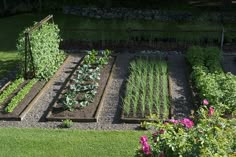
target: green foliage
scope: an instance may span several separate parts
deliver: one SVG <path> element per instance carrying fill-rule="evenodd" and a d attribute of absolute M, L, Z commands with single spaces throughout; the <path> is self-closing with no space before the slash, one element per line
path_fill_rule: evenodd
<path fill-rule="evenodd" d="M 1 93 L 0 94 L 0 104 L 4 102 L 8 97 L 9 96 L 17 89 L 20 84 L 24 82 L 24 79 L 22 78 L 18 78 L 20 79 L 17 79 L 13 82 Z"/>
<path fill-rule="evenodd" d="M 73 124 L 72 120 L 68 119 L 62 121 L 62 125 L 60 125 L 64 128 L 71 128 Z"/>
<path fill-rule="evenodd" d="M 220 62 L 221 57 L 220 54 L 220 50 L 216 48 L 209 48 L 193 47 L 188 50 L 186 57 L 192 67 L 192 72 L 191 76 L 193 80 L 194 84 L 197 89 L 201 99 L 205 98 L 211 102 L 215 108 L 220 109 L 220 111 L 224 112 L 228 114 L 234 113 L 236 109 L 236 98 L 235 100 L 236 92 L 236 77 L 231 74 L 225 74 L 222 69 Z"/>
<path fill-rule="evenodd" d="M 9 112 L 12 112 L 15 108 L 24 98 L 29 92 L 33 86 L 37 81 L 37 79 L 33 79 L 29 81 L 27 85 L 22 88 L 23 89 L 19 91 L 16 96 L 15 95 L 7 106 L 6 105 L 5 112 L 11 113 Z"/>
<path fill-rule="evenodd" d="M 235 147 L 236 139 L 236 129 L 235 131 L 236 123 L 236 119 L 228 120 L 220 117 L 216 111 L 213 115 L 209 116 L 208 113 L 209 112 L 206 105 L 199 110 L 199 117 L 197 125 L 190 128 L 188 128 L 184 125 L 182 120 L 174 120 L 174 119 L 163 122 L 162 121 L 152 122 L 146 122 L 146 126 L 150 127 L 155 128 L 156 131 L 149 137 L 147 143 L 150 147 L 151 155 L 145 155 L 143 148 L 139 149 L 138 152 L 139 156 L 151 156 L 158 157 L 162 155 L 169 157 L 224 157 L 228 156 L 236 151 Z"/>
<path fill-rule="evenodd" d="M 169 113 L 168 89 L 167 74 L 167 65 L 165 61 L 159 61 L 158 59 L 144 58 L 138 58 L 130 62 L 130 75 L 127 82 L 126 87 L 126 91 L 125 96 L 123 100 L 123 108 L 125 112 L 126 116 L 130 116 L 130 113 L 132 113 L 134 117 L 137 116 L 137 113 L 140 109 L 142 117 L 147 116 L 147 113 L 151 114 L 155 113 L 160 115 L 160 107 L 162 106 L 163 110 L 162 117 L 168 117 Z M 161 103 L 163 105 L 160 105 L 160 101 Z M 160 100 L 161 95 L 162 99 Z"/>
<path fill-rule="evenodd" d="M 64 53 L 59 50 L 59 44 L 61 40 L 60 36 L 59 35 L 59 29 L 57 25 L 49 23 L 45 23 L 47 24 L 43 24 L 41 28 L 34 30 L 30 35 L 30 41 L 33 58 L 36 71 L 36 78 L 48 80 L 56 71 L 63 62 L 65 58 L 65 57 Z M 26 28 L 19 36 L 19 38 L 17 44 L 17 48 L 21 56 L 22 65 L 21 65 L 23 73 L 23 71 L 25 67 L 24 63 L 25 45 L 24 32 L 26 32 L 30 28 Z M 31 66 L 29 62 L 27 68 L 28 70 L 32 65 Z"/>
<path fill-rule="evenodd" d="M 93 100 L 97 92 L 97 89 L 99 85 L 98 82 L 100 79 L 100 72 L 103 65 L 108 64 L 109 56 L 111 52 L 107 50 L 99 52 L 100 51 L 91 50 L 93 51 L 89 51 L 87 55 L 85 56 L 83 64 L 82 64 L 76 72 L 74 76 L 76 76 L 71 80 L 70 81 L 71 83 L 68 88 L 66 93 L 64 94 L 62 99 L 62 103 L 65 109 L 69 109 L 67 110 L 72 111 L 74 110 L 76 105 L 79 105 L 80 108 L 83 108 L 89 105 Z M 99 60 L 103 60 L 102 62 Z"/>

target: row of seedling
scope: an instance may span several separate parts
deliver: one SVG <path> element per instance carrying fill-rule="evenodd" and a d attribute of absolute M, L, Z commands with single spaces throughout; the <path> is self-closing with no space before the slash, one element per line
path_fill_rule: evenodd
<path fill-rule="evenodd" d="M 70 85 L 68 86 L 66 91 L 63 95 L 61 99 L 62 104 L 64 108 L 65 109 L 71 111 L 75 109 L 80 109 L 85 107 L 92 103 L 97 92 L 97 90 L 99 86 L 100 74 L 102 67 L 108 63 L 111 52 L 109 50 L 101 51 L 97 51 L 93 50 L 88 52 L 88 53 L 84 58 L 83 62 L 82 63 L 76 71 L 70 81 Z"/>
<path fill-rule="evenodd" d="M 158 58 L 147 58 L 139 57 L 130 62 L 130 74 L 126 86 L 126 90 L 125 95 L 123 101 L 123 106 L 125 117 L 136 117 L 143 118 L 151 114 L 156 114 L 161 116 L 161 118 L 165 118 L 169 116 L 169 112 L 168 89 L 168 78 L 167 65 L 166 61 L 162 60 Z"/>
<path fill-rule="evenodd" d="M 14 111 L 14 110 L 18 105 L 25 97 L 29 92 L 34 85 L 35 83 L 36 85 L 37 81 L 36 79 L 33 79 L 26 83 L 26 81 L 22 78 L 18 78 L 20 79 L 17 79 L 7 86 L 5 90 L 2 91 L 2 93 L 0 93 L 0 105 L 5 105 L 4 107 L 4 111 L 9 113 Z"/>

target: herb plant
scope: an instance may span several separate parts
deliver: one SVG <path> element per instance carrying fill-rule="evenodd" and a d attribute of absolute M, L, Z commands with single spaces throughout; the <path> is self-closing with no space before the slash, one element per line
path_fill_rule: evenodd
<path fill-rule="evenodd" d="M 123 107 L 125 116 L 131 116 L 135 117 L 139 116 L 144 117 L 154 113 L 160 115 L 160 108 L 163 108 L 163 117 L 168 117 L 169 115 L 168 111 L 169 111 L 168 91 L 167 72 L 167 65 L 165 61 L 161 61 L 157 59 L 143 58 L 137 58 L 130 63 L 130 75 L 127 81 L 126 88 L 125 96 L 123 100 Z"/>

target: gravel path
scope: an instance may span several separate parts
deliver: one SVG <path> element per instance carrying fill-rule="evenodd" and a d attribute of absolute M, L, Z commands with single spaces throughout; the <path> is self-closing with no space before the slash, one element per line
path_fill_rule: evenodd
<path fill-rule="evenodd" d="M 170 88 L 171 102 L 172 106 L 174 107 L 173 112 L 176 117 L 174 118 L 180 118 L 187 117 L 190 115 L 192 108 L 193 110 L 193 106 L 191 103 L 191 93 L 188 82 L 187 73 L 185 59 L 183 55 L 177 55 L 171 54 L 173 55 L 169 55 L 168 59 L 169 73 Z"/>
<path fill-rule="evenodd" d="M 129 124 L 119 123 L 119 115 L 121 108 L 119 107 L 120 103 L 119 98 L 119 90 L 123 83 L 127 70 L 120 70 L 128 67 L 128 59 L 129 53 L 124 53 L 118 57 L 113 72 L 110 82 L 109 86 L 107 87 L 109 92 L 104 94 L 105 96 L 103 104 L 104 104 L 103 108 L 97 123 L 78 123 L 74 122 L 72 129 L 78 128 L 79 129 L 114 130 L 133 130 L 137 128 L 140 124 Z M 81 56 L 73 54 L 69 56 L 69 63 L 63 67 L 63 73 L 60 73 L 54 81 L 53 86 L 49 87 L 47 91 L 37 102 L 32 109 L 26 116 L 22 121 L 0 121 L 0 127 L 8 127 L 37 128 L 58 128 L 62 122 L 46 122 L 45 117 L 48 111 L 47 110 L 51 104 L 52 100 L 56 96 L 56 92 L 60 89 L 63 82 L 68 76 L 70 71 L 72 66 L 73 68 L 77 62 L 81 59 Z"/>
<path fill-rule="evenodd" d="M 223 67 L 226 72 L 230 72 L 235 75 L 236 75 L 236 54 L 232 54 L 230 55 L 224 55 L 223 63 Z"/>
<path fill-rule="evenodd" d="M 74 122 L 72 129 L 109 130 L 135 130 L 139 128 L 139 124 L 130 124 L 120 123 L 121 105 L 121 99 L 119 96 L 122 88 L 124 88 L 124 80 L 127 75 L 128 71 L 129 59 L 135 54 L 126 52 L 118 54 L 111 76 L 112 76 L 107 87 L 106 93 L 104 93 L 103 106 L 99 117 L 98 122 L 86 123 L 80 123 Z M 57 92 L 61 87 L 61 86 L 64 81 L 68 76 L 75 64 L 79 62 L 82 56 L 78 54 L 71 54 L 69 57 L 69 64 L 66 64 L 62 69 L 63 72 L 59 74 L 56 78 L 53 83 L 42 96 L 36 103 L 32 109 L 26 116 L 22 121 L 0 121 L 0 127 L 8 127 L 39 128 L 58 128 L 62 122 L 46 122 L 45 118 L 49 108 Z M 183 56 L 172 52 L 169 58 L 170 81 L 172 82 L 172 99 L 175 106 L 175 110 L 174 113 L 181 117 L 188 115 L 190 113 L 189 106 L 190 108 L 189 99 L 189 90 L 187 86 L 188 84 L 185 71 L 185 64 Z M 159 51 L 158 51 L 158 53 L 164 53 Z M 182 80 L 181 82 L 178 80 Z"/>

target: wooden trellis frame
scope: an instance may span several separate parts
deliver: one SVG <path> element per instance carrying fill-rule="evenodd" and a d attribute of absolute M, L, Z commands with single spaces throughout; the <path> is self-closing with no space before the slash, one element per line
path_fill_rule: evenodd
<path fill-rule="evenodd" d="M 31 45 L 30 40 L 30 35 L 33 31 L 42 27 L 42 25 L 46 23 L 47 22 L 52 21 L 50 22 L 54 23 L 53 16 L 54 15 L 49 15 L 43 19 L 27 31 L 26 31 L 24 35 L 25 35 L 25 60 L 24 67 L 25 65 L 24 70 L 24 78 L 27 79 L 31 79 L 35 77 L 35 71 L 36 73 L 35 69 L 34 60 L 32 53 Z M 28 66 L 29 64 L 29 68 Z"/>

